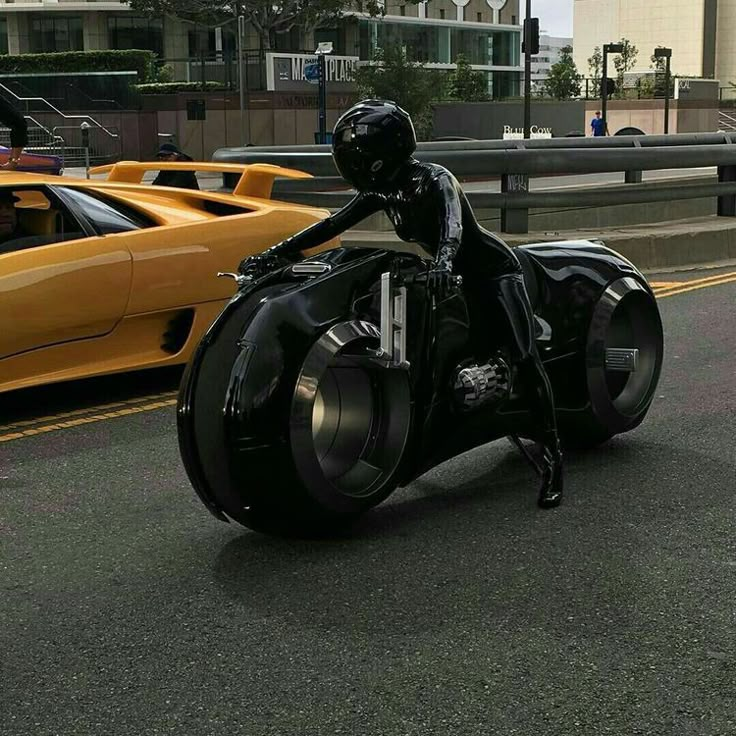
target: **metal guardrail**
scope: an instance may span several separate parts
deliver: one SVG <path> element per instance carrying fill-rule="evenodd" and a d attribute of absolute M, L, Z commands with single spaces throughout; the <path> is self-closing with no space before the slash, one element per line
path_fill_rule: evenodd
<path fill-rule="evenodd" d="M 736 134 L 709 133 L 647 136 L 622 136 L 599 138 L 564 138 L 541 140 L 431 142 L 419 144 L 415 158 L 445 166 L 461 180 L 501 179 L 501 192 L 476 192 L 468 195 L 473 207 L 501 209 L 501 231 L 505 233 L 528 233 L 529 210 L 533 208 L 625 205 L 637 203 L 718 197 L 718 215 L 736 217 Z M 319 206 L 340 207 L 352 196 L 334 168 L 329 145 L 283 147 L 252 147 L 218 150 L 212 158 L 217 162 L 270 163 L 306 171 L 314 175 L 314 179 L 297 182 L 279 182 L 275 191 L 280 198 Z M 626 184 L 620 186 L 576 187 L 552 191 L 530 191 L 529 177 L 623 172 Z M 718 167 L 718 182 L 706 180 L 685 185 L 642 182 L 642 172 L 669 169 Z"/>

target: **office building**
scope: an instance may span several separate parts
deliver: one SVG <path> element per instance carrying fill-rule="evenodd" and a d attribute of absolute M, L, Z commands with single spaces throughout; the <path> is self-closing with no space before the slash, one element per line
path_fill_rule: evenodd
<path fill-rule="evenodd" d="M 619 0 L 574 0 L 574 59 L 581 73 L 589 75 L 587 59 L 592 55 L 594 48 L 626 38 L 640 50 L 635 69 L 643 71 L 649 68 L 651 54 L 658 45 L 672 48 L 672 70 L 679 75 L 720 79 L 724 86 L 736 78 L 736 3 L 732 0 Z"/>
<path fill-rule="evenodd" d="M 346 14 L 333 28 L 322 28 L 308 35 L 298 30 L 274 36 L 273 51 L 296 52 L 314 49 L 316 42 L 332 40 L 335 53 L 369 59 L 378 47 L 398 43 L 405 47 L 410 58 L 439 69 L 452 69 L 458 54 L 464 54 L 475 68 L 487 73 L 490 91 L 497 97 L 518 94 L 521 75 L 519 11 L 519 0 L 434 0 L 416 5 L 389 1 L 384 18 L 373 18 L 361 13 Z M 139 48 L 151 49 L 168 61 L 180 61 L 235 49 L 232 25 L 221 30 L 198 28 L 168 17 L 156 19 L 137 16 L 125 2 L 114 0 L 24 0 L 21 4 L 8 0 L 0 0 L 0 53 L 30 53 L 85 50 Z M 259 40 L 252 28 L 248 31 L 247 49 L 259 49 Z"/>

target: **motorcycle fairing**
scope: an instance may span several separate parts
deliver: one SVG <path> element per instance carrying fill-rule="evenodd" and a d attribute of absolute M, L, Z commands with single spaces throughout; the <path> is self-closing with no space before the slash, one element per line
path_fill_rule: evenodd
<path fill-rule="evenodd" d="M 393 269 L 405 277 L 422 272 L 426 265 L 416 256 L 379 250 L 340 248 L 306 259 L 327 264 L 331 270 L 314 278 L 297 275 L 290 266 L 240 291 L 207 333 L 188 370 L 197 372 L 180 404 L 179 419 L 181 447 L 186 448 L 187 468 L 200 497 L 219 519 L 228 509 L 247 507 L 249 490 L 292 481 L 294 470 L 288 427 L 295 385 L 308 350 L 326 331 L 343 321 L 364 320 L 380 325 L 380 275 Z M 528 416 L 524 403 L 517 401 L 461 417 L 451 406 L 446 385 L 458 363 L 469 356 L 469 320 L 463 295 L 454 296 L 433 308 L 421 284 L 407 286 L 408 376 L 414 398 L 407 448 L 396 479 L 403 485 L 443 460 L 506 434 L 523 434 Z M 605 286 L 625 274 L 639 275 L 635 268 L 622 257 L 594 243 L 535 244 L 517 249 L 532 289 L 535 312 L 551 329 L 540 349 L 554 387 L 558 409 L 562 414 L 580 409 L 577 381 L 584 381 L 584 329 Z M 221 416 L 199 416 L 192 386 L 198 382 L 200 391 L 223 391 L 226 398 Z M 200 365 L 202 352 L 216 348 L 219 359 Z M 197 452 L 190 440 L 196 428 L 200 446 Z M 203 447 L 201 437 L 213 439 Z"/>

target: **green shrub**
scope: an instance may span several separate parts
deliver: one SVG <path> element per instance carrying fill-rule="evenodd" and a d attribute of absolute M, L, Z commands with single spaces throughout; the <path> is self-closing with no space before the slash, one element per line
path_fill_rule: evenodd
<path fill-rule="evenodd" d="M 114 50 L 110 51 L 80 51 L 53 53 L 10 55 L 0 55 L 0 73 L 11 73 L 21 74 L 61 72 L 75 73 L 84 72 L 129 71 L 137 71 L 139 83 L 151 82 L 157 78 L 156 55 L 149 50 Z"/>
<path fill-rule="evenodd" d="M 206 82 L 203 88 L 202 82 L 170 82 L 166 83 L 152 83 L 135 85 L 136 91 L 142 94 L 169 94 L 179 92 L 217 91 L 225 89 L 227 86 L 220 82 Z"/>

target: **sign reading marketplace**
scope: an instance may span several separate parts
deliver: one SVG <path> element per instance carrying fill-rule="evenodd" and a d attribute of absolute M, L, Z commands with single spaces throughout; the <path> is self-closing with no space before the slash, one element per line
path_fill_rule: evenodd
<path fill-rule="evenodd" d="M 266 60 L 267 90 L 279 92 L 313 92 L 315 88 L 314 79 L 310 79 L 310 72 L 318 62 L 318 57 L 314 54 L 290 54 L 274 52 L 266 54 Z M 359 61 L 359 57 L 327 55 L 326 60 L 327 81 L 329 92 L 342 92 L 354 90 L 353 76 Z"/>

